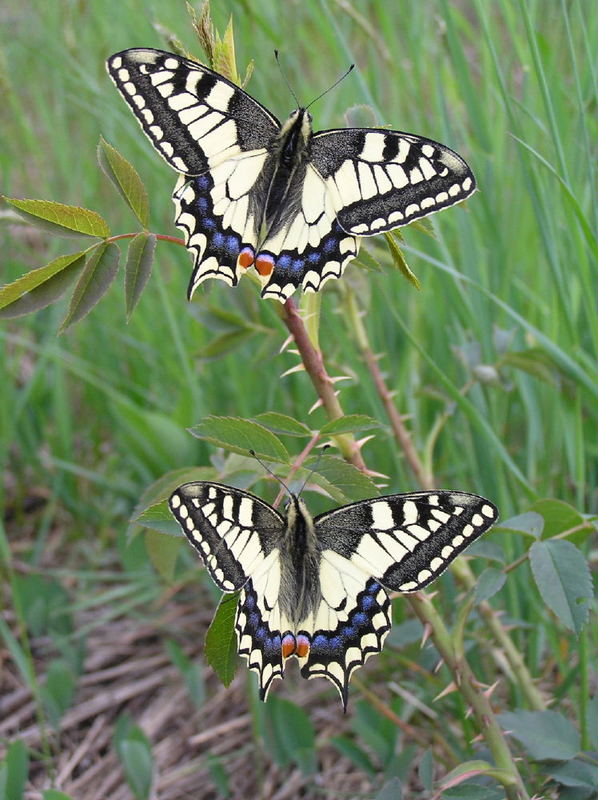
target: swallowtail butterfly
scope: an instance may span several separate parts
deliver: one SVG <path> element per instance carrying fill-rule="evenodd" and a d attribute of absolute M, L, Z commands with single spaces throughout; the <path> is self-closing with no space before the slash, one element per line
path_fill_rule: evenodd
<path fill-rule="evenodd" d="M 357 255 L 361 237 L 388 231 L 466 199 L 476 188 L 474 176 L 465 161 L 448 147 L 426 138 L 392 130 L 365 127 L 312 132 L 312 117 L 306 108 L 296 108 L 282 125 L 271 112 L 226 78 L 198 63 L 167 52 L 147 48 L 126 50 L 109 57 L 107 64 L 109 74 L 158 152 L 180 175 L 173 194 L 177 224 L 195 261 L 188 289 L 189 299 L 200 282 L 213 277 L 235 286 L 245 269 L 254 266 L 263 284 L 262 296 L 285 301 L 299 286 L 306 292 L 316 292 L 330 279 L 340 277 L 347 263 Z"/>
<path fill-rule="evenodd" d="M 390 495 L 353 503 L 312 518 L 301 498 L 292 494 L 285 516 L 256 496 L 236 488 L 213 482 L 192 482 L 176 488 L 169 501 L 171 511 L 192 545 L 196 548 L 216 585 L 225 592 L 241 591 L 235 620 L 239 653 L 247 659 L 249 668 L 259 673 L 260 697 L 265 700 L 273 679 L 283 677 L 286 658 L 298 657 L 303 678 L 326 677 L 337 687 L 346 710 L 350 676 L 372 654 L 380 651 L 391 626 L 391 607 L 388 591 L 409 592 L 420 590 L 437 578 L 454 558 L 498 520 L 497 508 L 489 501 L 476 495 L 450 491 L 420 492 Z"/>

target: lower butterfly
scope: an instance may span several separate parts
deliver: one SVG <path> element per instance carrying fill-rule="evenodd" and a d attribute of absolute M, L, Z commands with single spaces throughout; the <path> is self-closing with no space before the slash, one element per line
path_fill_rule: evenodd
<path fill-rule="evenodd" d="M 378 128 L 353 128 L 313 132 L 311 115 L 305 106 L 294 110 L 284 123 L 227 78 L 194 61 L 163 51 L 141 47 L 116 53 L 107 60 L 108 72 L 155 149 L 180 176 L 173 195 L 177 224 L 195 261 L 188 289 L 188 298 L 205 279 L 218 278 L 233 287 L 247 268 L 254 267 L 262 281 L 262 296 L 285 302 L 300 286 L 306 292 L 317 292 L 328 280 L 340 277 L 348 263 L 357 255 L 361 238 L 388 231 L 466 199 L 476 190 L 474 175 L 464 160 L 447 146 L 421 136 Z"/>
<path fill-rule="evenodd" d="M 391 605 L 388 592 L 418 592 L 438 577 L 453 559 L 498 520 L 497 508 L 489 501 L 477 495 L 449 490 L 390 495 L 356 502 L 312 518 L 303 500 L 292 494 L 285 516 L 253 494 L 229 486 L 210 482 L 192 482 L 178 487 L 169 499 L 170 509 L 192 545 L 196 548 L 216 585 L 225 592 L 240 592 L 235 623 L 239 653 L 247 659 L 249 668 L 258 673 L 261 699 L 265 700 L 273 679 L 283 678 L 286 659 L 297 657 L 303 678 L 326 677 L 337 687 L 346 710 L 350 677 L 372 654 L 380 652 L 391 625 Z"/>

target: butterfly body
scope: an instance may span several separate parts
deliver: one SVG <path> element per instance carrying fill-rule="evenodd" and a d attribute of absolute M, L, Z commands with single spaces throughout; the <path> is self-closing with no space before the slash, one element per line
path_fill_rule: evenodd
<path fill-rule="evenodd" d="M 195 261 L 187 296 L 203 281 L 213 277 L 235 286 L 245 270 L 254 266 L 263 284 L 262 296 L 285 301 L 299 287 L 308 292 L 318 291 L 328 280 L 340 277 L 347 264 L 357 255 L 361 237 L 387 231 L 465 199 L 476 189 L 473 174 L 461 157 L 447 147 L 424 137 L 376 128 L 357 128 L 313 132 L 311 114 L 304 108 L 295 109 L 284 123 L 232 82 L 204 66 L 174 54 L 152 49 L 131 49 L 109 57 L 108 72 L 157 151 L 180 175 L 173 194 L 177 224 Z"/>
<path fill-rule="evenodd" d="M 337 687 L 346 708 L 350 675 L 373 654 L 380 651 L 391 626 L 389 591 L 415 592 L 434 580 L 459 553 L 493 524 L 498 516 L 496 508 L 483 498 L 466 493 L 440 491 L 393 495 L 361 501 L 312 518 L 302 498 L 292 496 L 285 516 L 253 494 L 223 484 L 199 482 L 182 485 L 170 496 L 170 508 L 192 545 L 197 549 L 215 583 L 225 592 L 241 591 L 235 623 L 239 653 L 247 659 L 250 668 L 258 673 L 261 698 L 265 699 L 273 679 L 283 677 L 286 658 L 297 656 L 303 678 L 326 677 Z"/>

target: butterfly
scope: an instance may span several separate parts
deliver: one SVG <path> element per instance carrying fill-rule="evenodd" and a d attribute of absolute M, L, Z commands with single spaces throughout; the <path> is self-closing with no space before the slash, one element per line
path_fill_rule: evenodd
<path fill-rule="evenodd" d="M 312 117 L 307 108 L 297 108 L 283 124 L 266 108 L 225 77 L 196 62 L 168 52 L 147 48 L 125 50 L 108 58 L 107 70 L 156 150 L 180 176 L 173 192 L 177 224 L 195 261 L 188 289 L 188 299 L 205 279 L 218 278 L 233 287 L 247 268 L 254 266 L 263 285 L 262 296 L 285 302 L 300 286 L 304 292 L 317 292 L 328 280 L 340 277 L 346 266 L 358 253 L 361 238 L 390 230 L 464 200 L 476 190 L 474 173 L 457 153 L 433 140 L 397 131 L 374 128 L 333 129 L 312 133 Z"/>
<path fill-rule="evenodd" d="M 374 653 L 380 652 L 391 625 L 391 605 L 388 591 L 410 593 L 424 588 L 442 573 L 451 561 L 499 519 L 494 504 L 480 496 L 454 491 L 427 491 L 383 496 L 346 505 L 312 518 L 302 498 L 292 494 L 285 515 L 249 492 L 214 482 L 191 482 L 178 487 L 169 499 L 169 508 L 189 540 L 197 550 L 215 584 L 226 593 L 240 592 L 235 621 L 239 652 L 258 675 L 261 699 L 265 701 L 273 679 L 283 678 L 286 658 L 297 657 L 303 678 L 325 677 L 336 686 L 346 711 L 350 676 Z"/>

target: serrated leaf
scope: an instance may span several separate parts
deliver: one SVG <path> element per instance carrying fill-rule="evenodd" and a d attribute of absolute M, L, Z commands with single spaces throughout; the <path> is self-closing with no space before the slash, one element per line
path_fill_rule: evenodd
<path fill-rule="evenodd" d="M 114 243 L 99 245 L 90 255 L 75 287 L 68 312 L 60 328 L 61 333 L 86 316 L 105 294 L 116 277 L 118 271 L 120 250 Z"/>
<path fill-rule="evenodd" d="M 36 199 L 23 199 L 4 197 L 7 202 L 14 206 L 22 217 L 36 226 L 56 235 L 71 237 L 89 236 L 100 238 L 107 238 L 110 234 L 110 230 L 106 222 L 98 213 L 85 208 L 67 205 L 56 202 Z"/>
<path fill-rule="evenodd" d="M 44 308 L 62 297 L 85 263 L 86 251 L 82 251 L 65 256 L 60 256 L 44 266 L 31 271 L 9 284 L 0 288 L 0 318 L 6 318 L 19 317 Z"/>
<path fill-rule="evenodd" d="M 585 521 L 583 516 L 576 508 L 561 500 L 549 498 L 537 501 L 533 504 L 532 509 L 543 517 L 544 523 L 542 539 L 549 539 L 562 534 L 567 531 L 583 525 Z M 581 532 L 577 534 L 577 538 L 583 539 L 590 533 L 589 529 L 585 533 Z"/>
<path fill-rule="evenodd" d="M 239 593 L 235 593 L 223 595 L 215 614 L 206 634 L 204 646 L 204 654 L 206 660 L 214 670 L 225 687 L 229 686 L 235 675 L 238 660 L 237 655 L 237 639 L 234 624 Z"/>
<path fill-rule="evenodd" d="M 379 492 L 371 479 L 352 464 L 338 458 L 324 455 L 325 456 L 315 456 L 307 461 L 305 467 L 309 469 L 314 468 L 313 482 L 322 485 L 316 476 L 322 476 L 327 483 L 333 497 L 341 503 L 350 502 L 377 496 Z M 341 493 L 340 499 L 337 493 Z"/>
<path fill-rule="evenodd" d="M 338 419 L 328 422 L 321 428 L 320 433 L 323 436 L 336 435 L 347 433 L 361 432 L 381 428 L 381 423 L 369 416 L 358 414 L 346 415 Z"/>
<path fill-rule="evenodd" d="M 417 289 L 421 290 L 421 285 L 416 275 L 412 272 L 405 259 L 402 251 L 396 241 L 392 232 L 385 232 L 384 236 L 394 264 L 408 281 Z"/>
<path fill-rule="evenodd" d="M 241 455 L 247 455 L 249 450 L 253 450 L 261 460 L 269 460 L 286 463 L 290 460 L 288 452 L 278 437 L 262 425 L 247 419 L 231 417 L 221 417 L 210 415 L 202 420 L 199 424 L 190 429 L 191 433 L 198 438 Z"/>
<path fill-rule="evenodd" d="M 540 514 L 535 511 L 530 511 L 499 522 L 496 529 L 513 531 L 531 536 L 537 539 L 541 537 L 544 527 L 544 519 Z"/>
<path fill-rule="evenodd" d="M 513 712 L 505 712 L 498 715 L 499 722 L 505 731 L 522 744 L 532 759 L 539 761 L 550 760 L 565 761 L 577 756 L 581 746 L 579 734 L 570 721 L 561 714 L 555 711 L 530 711 L 518 710 Z"/>
<path fill-rule="evenodd" d="M 176 561 L 182 545 L 182 541 L 150 529 L 145 532 L 145 544 L 148 555 L 153 566 L 161 577 L 169 583 L 173 582 Z"/>
<path fill-rule="evenodd" d="M 98 162 L 102 170 L 110 180 L 133 212 L 143 227 L 147 228 L 149 221 L 149 202 L 147 193 L 139 175 L 133 166 L 111 145 L 101 137 L 97 149 Z"/>
<path fill-rule="evenodd" d="M 506 581 L 506 576 L 504 572 L 493 567 L 489 567 L 482 572 L 476 584 L 474 598 L 476 604 L 480 603 L 489 599 L 499 591 Z"/>
<path fill-rule="evenodd" d="M 537 586 L 544 601 L 552 610 L 564 625 L 578 635 L 589 616 L 589 607 L 593 595 L 592 584 L 588 563 L 582 552 L 571 542 L 562 540 L 548 540 L 534 543 L 528 552 L 533 575 Z"/>
<path fill-rule="evenodd" d="M 179 538 L 183 536 L 179 525 L 173 517 L 171 513 L 166 500 L 164 500 L 151 505 L 134 518 L 134 525 L 152 530 L 160 534 Z"/>
<path fill-rule="evenodd" d="M 305 424 L 291 417 L 281 413 L 275 412 L 265 412 L 254 417 L 255 421 L 272 431 L 279 434 L 284 434 L 292 436 L 312 436 L 311 431 Z"/>
<path fill-rule="evenodd" d="M 156 244 L 156 236 L 142 231 L 132 239 L 129 245 L 125 267 L 125 298 L 127 321 L 129 320 L 149 279 L 152 269 Z"/>
<path fill-rule="evenodd" d="M 204 480 L 215 480 L 216 472 L 213 467 L 187 467 L 168 471 L 144 490 L 131 516 L 127 536 L 131 535 L 133 526 L 137 525 L 140 517 L 148 509 L 166 501 L 177 487 L 185 483 Z M 161 515 L 163 510 L 172 518 L 166 504 L 157 512 Z M 175 522 L 177 535 L 181 534 L 179 526 Z"/>

